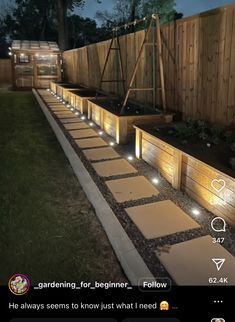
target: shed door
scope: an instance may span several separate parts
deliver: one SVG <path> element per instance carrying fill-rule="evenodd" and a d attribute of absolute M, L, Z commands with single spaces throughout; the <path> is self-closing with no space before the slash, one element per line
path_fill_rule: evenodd
<path fill-rule="evenodd" d="M 58 76 L 57 68 L 58 64 L 58 56 L 55 54 L 37 54 L 35 57 L 35 82 L 34 86 L 37 88 L 49 88 L 50 82 L 52 81 L 57 80 Z"/>

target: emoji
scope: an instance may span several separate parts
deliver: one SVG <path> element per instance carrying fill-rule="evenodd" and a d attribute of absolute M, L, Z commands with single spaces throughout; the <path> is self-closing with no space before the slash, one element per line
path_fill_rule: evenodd
<path fill-rule="evenodd" d="M 160 310 L 169 310 L 169 303 L 166 301 L 162 301 L 160 304 Z"/>

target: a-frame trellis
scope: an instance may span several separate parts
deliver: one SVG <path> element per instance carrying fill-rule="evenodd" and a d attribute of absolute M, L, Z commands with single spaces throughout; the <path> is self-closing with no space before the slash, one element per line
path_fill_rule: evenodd
<path fill-rule="evenodd" d="M 140 49 L 135 65 L 132 76 L 130 80 L 124 100 L 122 106 L 120 114 L 123 114 L 129 97 L 132 90 L 133 91 L 152 91 L 153 95 L 153 107 L 157 106 L 156 105 L 156 46 L 157 48 L 158 57 L 160 72 L 160 79 L 161 87 L 158 89 L 161 91 L 162 103 L 164 111 L 166 110 L 165 82 L 164 81 L 164 72 L 162 52 L 162 41 L 160 25 L 160 19 L 158 14 L 153 14 L 150 21 L 149 25 L 145 33 L 145 36 Z M 153 51 L 153 83 L 151 87 L 133 87 L 133 86 L 142 55 L 146 45 L 152 45 Z M 151 31 L 153 35 L 152 39 L 152 43 L 148 42 L 148 38 Z M 157 43 L 156 40 L 156 36 L 157 34 Z M 155 31 L 157 32 L 155 36 Z"/>
<path fill-rule="evenodd" d="M 102 85 L 102 83 L 122 83 L 123 93 L 127 92 L 126 91 L 126 88 L 124 76 L 123 65 L 121 53 L 120 43 L 119 41 L 118 28 L 114 28 L 112 32 L 112 37 L 108 51 L 105 61 L 105 62 L 101 75 L 101 77 L 99 85 L 99 91 L 101 91 Z M 112 51 L 116 51 L 118 55 L 119 66 L 120 70 L 121 79 L 105 79 L 105 73 L 108 63 L 109 58 Z"/>
<path fill-rule="evenodd" d="M 126 91 L 126 81 L 124 78 L 123 64 L 122 62 L 121 51 L 118 33 L 119 29 L 124 28 L 128 28 L 129 26 L 138 24 L 147 20 L 146 17 L 142 19 L 131 22 L 113 29 L 112 40 L 111 40 L 108 52 L 106 56 L 105 62 L 101 76 L 99 87 L 99 90 L 101 90 L 102 84 L 106 82 L 113 83 L 121 82 L 123 87 L 124 97 L 121 109 L 120 114 L 124 113 L 127 102 L 132 91 L 152 91 L 153 95 L 153 107 L 156 108 L 156 47 L 157 51 L 160 73 L 160 86 L 157 90 L 161 91 L 161 96 L 162 100 L 163 110 L 166 111 L 166 97 L 165 92 L 164 69 L 162 51 L 162 41 L 160 25 L 160 19 L 158 14 L 153 14 L 150 18 L 150 22 L 148 27 L 145 32 L 145 36 L 140 49 L 134 68 L 131 78 Z M 143 53 L 146 45 L 152 45 L 153 51 L 153 83 L 151 87 L 133 87 L 135 79 L 141 59 Z M 112 50 L 116 50 L 118 53 L 121 76 L 121 79 L 104 79 L 104 77 L 110 55 Z M 148 39 L 152 29 L 152 42 L 149 42 Z"/>

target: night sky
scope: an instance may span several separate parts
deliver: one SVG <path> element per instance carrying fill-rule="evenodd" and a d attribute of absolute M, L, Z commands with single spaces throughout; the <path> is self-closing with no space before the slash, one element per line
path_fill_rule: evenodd
<path fill-rule="evenodd" d="M 176 10 L 183 13 L 185 17 L 218 7 L 223 6 L 227 4 L 235 3 L 235 0 L 176 0 Z M 96 0 L 86 0 L 86 4 L 84 8 L 84 10 L 77 10 L 78 13 L 83 16 L 86 17 L 94 18 L 94 16 L 97 10 L 105 10 L 112 11 L 113 5 L 115 4 L 115 0 L 102 0 L 102 4 L 97 4 Z M 0 7 L 1 9 L 1 5 L 5 3 L 5 4 L 14 2 L 14 0 L 0 0 Z"/>
<path fill-rule="evenodd" d="M 223 6 L 227 4 L 235 3 L 235 0 L 176 0 L 176 7 L 177 11 L 181 12 L 185 15 L 183 16 L 188 16 L 196 14 L 204 11 Z M 85 17 L 86 16 L 93 18 L 97 10 L 105 10 L 112 11 L 113 5 L 115 4 L 115 0 L 102 0 L 102 4 L 97 4 L 95 0 L 87 0 L 86 3 L 84 10 L 79 10 L 79 14 L 80 14 Z"/>

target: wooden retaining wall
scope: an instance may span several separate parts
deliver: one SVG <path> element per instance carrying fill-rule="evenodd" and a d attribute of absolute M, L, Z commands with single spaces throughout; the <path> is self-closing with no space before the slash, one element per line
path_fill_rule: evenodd
<path fill-rule="evenodd" d="M 217 216 L 222 216 L 227 221 L 235 227 L 235 179 L 180 150 L 158 138 L 136 127 L 136 156 L 142 159 L 155 168 L 159 170 L 163 177 L 167 179 L 171 183 L 174 188 L 187 192 L 194 200 Z M 221 181 L 218 180 L 224 180 L 225 186 L 221 191 L 217 191 L 223 186 Z M 215 182 L 214 184 L 217 190 L 213 189 L 212 182 L 213 180 L 217 180 L 220 182 Z"/>
<path fill-rule="evenodd" d="M 172 110 L 182 112 L 185 118 L 189 117 L 197 119 L 202 119 L 226 125 L 235 125 L 235 5 L 230 5 L 180 20 L 162 27 L 164 68 L 166 87 L 167 107 Z M 99 83 L 101 73 L 110 41 L 106 41 L 85 47 L 64 52 L 65 72 L 66 77 L 69 82 L 76 83 L 92 88 L 97 88 Z M 125 78 L 129 82 L 140 47 L 144 37 L 144 31 L 122 36 L 120 40 Z M 134 86 L 152 86 L 153 55 L 151 46 L 146 46 L 137 75 Z M 113 52 L 107 68 L 106 77 L 110 79 L 120 78 L 117 53 Z M 144 103 L 151 103 L 152 99 L 151 94 L 147 92 L 143 92 L 131 95 L 133 99 Z M 121 84 L 109 84 L 105 83 L 102 89 L 109 93 L 115 93 L 122 95 Z M 157 87 L 159 87 L 159 71 L 157 71 Z M 160 95 L 158 95 L 158 103 L 161 103 Z"/>
<path fill-rule="evenodd" d="M 11 84 L 12 82 L 12 71 L 11 60 L 9 59 L 0 59 L 0 83 Z"/>

